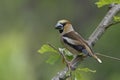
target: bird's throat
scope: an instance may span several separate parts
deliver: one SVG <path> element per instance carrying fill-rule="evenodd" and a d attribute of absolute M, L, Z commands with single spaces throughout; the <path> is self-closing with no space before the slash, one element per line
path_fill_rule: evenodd
<path fill-rule="evenodd" d="M 64 30 L 59 30 L 60 33 L 64 32 L 62 31 Z"/>

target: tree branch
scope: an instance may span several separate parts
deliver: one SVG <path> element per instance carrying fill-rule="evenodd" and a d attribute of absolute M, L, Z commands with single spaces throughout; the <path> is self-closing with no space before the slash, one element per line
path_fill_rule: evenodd
<path fill-rule="evenodd" d="M 100 23 L 95 30 L 90 36 L 88 40 L 88 44 L 91 46 L 94 46 L 97 40 L 101 39 L 100 38 L 108 27 L 108 26 L 112 26 L 109 24 L 112 22 L 113 18 L 120 10 L 120 4 L 119 4 L 112 6 L 112 7 L 107 13 L 103 19 Z"/>
<path fill-rule="evenodd" d="M 103 19 L 92 34 L 90 36 L 88 39 L 88 43 L 92 48 L 94 46 L 98 39 L 99 40 L 103 34 L 108 28 L 109 27 L 113 25 L 111 24 L 114 16 L 120 11 L 120 4 L 115 4 L 113 5 L 112 5 L 110 9 L 107 13 Z M 67 66 L 66 68 L 65 68 L 60 72 L 56 73 L 58 74 L 56 75 L 51 79 L 54 80 L 66 80 L 67 78 L 66 74 L 68 70 Z M 79 56 L 79 58 L 78 56 L 76 60 L 75 58 L 71 63 L 72 63 L 72 67 L 76 69 L 76 65 L 77 67 L 79 63 L 80 65 L 80 62 L 86 57 Z M 77 62 L 75 61 L 77 60 Z"/>

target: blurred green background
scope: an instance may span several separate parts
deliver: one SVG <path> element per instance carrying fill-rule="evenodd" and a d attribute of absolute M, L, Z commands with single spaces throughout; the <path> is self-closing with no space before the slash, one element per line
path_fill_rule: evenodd
<path fill-rule="evenodd" d="M 59 71 L 63 69 L 65 65 L 62 63 L 61 59 L 58 61 L 53 65 L 48 64 L 45 62 L 51 54 L 49 53 L 42 55 L 37 52 L 40 47 L 47 42 L 49 42 L 54 45 L 58 47 L 62 47 L 61 46 L 59 39 L 59 33 L 54 28 L 54 26 L 58 20 L 63 19 L 67 19 L 71 21 L 75 29 L 76 29 L 86 40 L 89 36 L 94 30 L 104 16 L 108 10 L 108 6 L 103 7 L 98 9 L 95 3 L 98 0 L 0 0 L 0 80 L 49 80 Z M 82 80 L 120 80 L 120 62 L 110 59 L 102 57 L 99 57 L 102 59 L 103 63 L 101 64 L 97 63 L 94 59 L 90 58 L 89 58 L 82 62 L 80 66 L 83 68 L 86 67 L 98 71 L 95 73 L 90 73 L 80 72 L 84 74 L 82 76 L 81 74 Z M 120 28 L 120 24 L 119 24 L 109 28 L 99 41 L 97 43 L 94 48 L 94 51 L 104 54 L 113 56 L 118 57 L 120 58 Z"/>

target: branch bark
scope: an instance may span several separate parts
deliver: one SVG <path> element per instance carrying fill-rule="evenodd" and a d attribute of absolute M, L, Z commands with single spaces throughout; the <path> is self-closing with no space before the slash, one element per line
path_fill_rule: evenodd
<path fill-rule="evenodd" d="M 118 5 L 113 5 L 112 7 L 107 13 L 103 19 L 100 23 L 95 30 L 90 36 L 88 40 L 88 44 L 91 46 L 94 46 L 97 40 L 99 40 L 107 28 L 108 28 L 109 24 L 111 24 L 112 21 L 114 16 L 120 11 L 120 4 L 116 4 Z"/>
<path fill-rule="evenodd" d="M 108 27 L 112 26 L 110 24 L 112 23 L 113 19 L 113 18 L 120 10 L 120 4 L 116 4 L 112 5 L 112 6 L 105 16 L 95 30 L 90 36 L 88 39 L 88 41 L 87 41 L 90 46 L 93 47 L 98 40 L 100 39 L 103 34 L 108 28 Z M 65 68 L 61 71 L 56 74 L 58 75 L 56 75 L 51 79 L 54 80 L 66 80 L 67 78 L 66 74 L 68 70 L 67 66 L 66 68 Z M 82 61 L 85 57 L 84 58 L 80 56 L 76 58 L 79 58 L 77 62 L 76 63 L 73 59 L 72 66 L 72 67 L 76 69 L 76 68 L 78 65 L 78 63 L 79 65 L 81 61 L 82 63 Z"/>

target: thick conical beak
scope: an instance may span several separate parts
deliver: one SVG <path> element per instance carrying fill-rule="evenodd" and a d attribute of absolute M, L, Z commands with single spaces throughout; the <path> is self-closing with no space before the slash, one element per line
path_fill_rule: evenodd
<path fill-rule="evenodd" d="M 58 22 L 55 26 L 55 29 L 63 29 L 63 25 L 59 23 Z"/>

